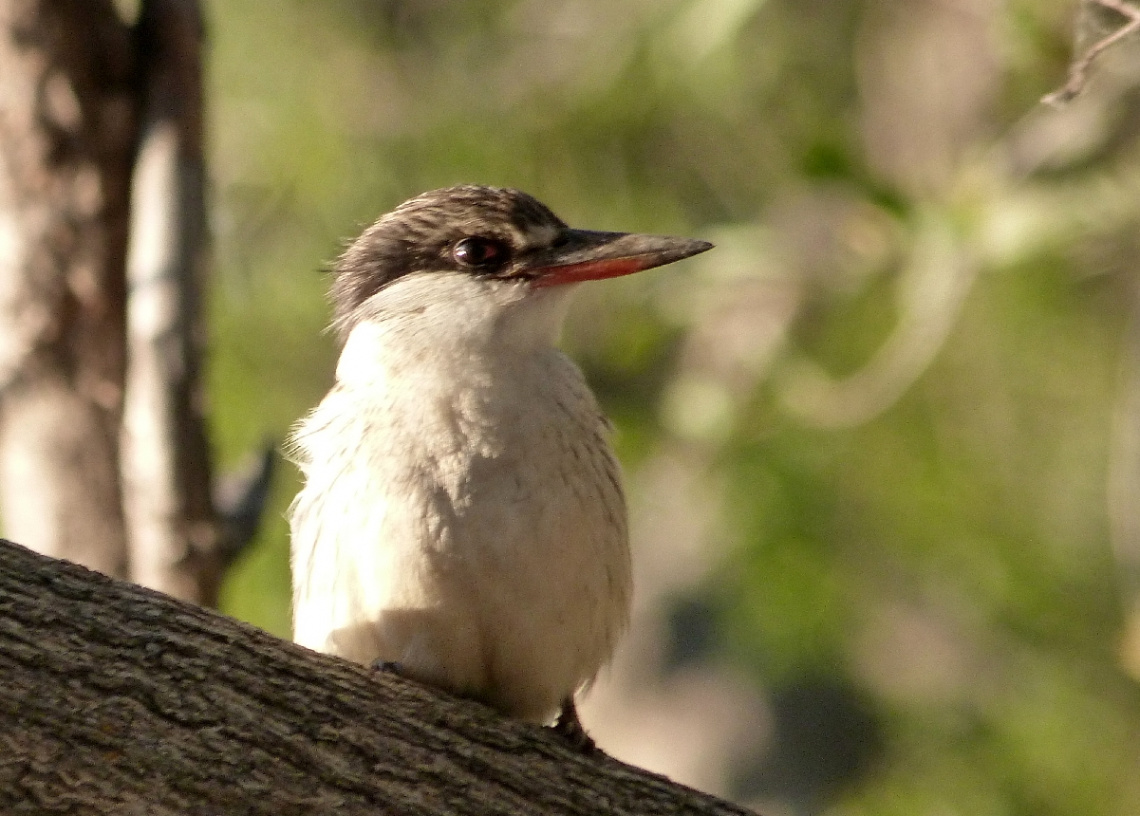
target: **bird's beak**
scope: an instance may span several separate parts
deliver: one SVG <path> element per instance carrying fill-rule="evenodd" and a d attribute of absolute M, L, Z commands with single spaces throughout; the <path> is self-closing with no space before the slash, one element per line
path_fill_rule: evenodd
<path fill-rule="evenodd" d="M 554 246 L 528 258 L 523 271 L 533 282 L 534 286 L 553 286 L 621 276 L 674 262 L 711 249 L 713 245 L 706 241 L 675 237 L 579 230 L 566 228 Z"/>

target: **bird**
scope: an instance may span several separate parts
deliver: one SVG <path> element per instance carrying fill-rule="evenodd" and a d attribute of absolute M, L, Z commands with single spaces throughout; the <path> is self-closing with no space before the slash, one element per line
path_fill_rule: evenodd
<path fill-rule="evenodd" d="M 331 268 L 332 325 L 342 344 L 331 390 L 291 433 L 290 450 L 304 481 L 290 508 L 294 640 L 303 646 L 398 674 L 458 696 L 478 700 L 510 717 L 553 725 L 581 746 L 591 748 L 574 703 L 608 661 L 629 621 L 632 587 L 627 511 L 618 461 L 610 444 L 611 427 L 579 368 L 556 346 L 572 293 L 582 282 L 631 274 L 707 251 L 713 244 L 696 239 L 572 229 L 536 198 L 515 189 L 466 185 L 425 192 L 382 216 L 346 248 Z"/>

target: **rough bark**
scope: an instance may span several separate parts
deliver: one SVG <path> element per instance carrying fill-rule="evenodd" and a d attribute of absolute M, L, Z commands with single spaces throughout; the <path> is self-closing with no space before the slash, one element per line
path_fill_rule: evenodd
<path fill-rule="evenodd" d="M 118 18 L 111 0 L 6 0 L 0 4 L 0 323 L 0 487 L 6 531 L 47 553 L 81 561 L 108 574 L 125 575 L 127 558 L 119 487 L 117 447 L 124 361 L 124 275 L 130 166 L 134 143 L 133 58 L 129 30 Z"/>
<path fill-rule="evenodd" d="M 0 541 L 0 811 L 79 814 L 381 814 L 743 814 L 747 811 L 599 754 L 584 757 L 550 729 L 506 719 L 480 704 L 453 698 L 410 682 L 303 649 L 221 615 Z"/>
<path fill-rule="evenodd" d="M 127 267 L 129 294 L 127 309 L 128 352 L 121 465 L 132 580 L 182 599 L 214 606 L 226 562 L 227 547 L 210 498 L 211 471 L 200 370 L 205 345 L 200 293 L 205 291 L 205 242 L 206 228 L 203 142 L 202 31 L 201 11 L 196 0 L 150 0 L 143 4 L 137 31 L 143 101 L 139 145 L 132 187 L 131 241 Z"/>

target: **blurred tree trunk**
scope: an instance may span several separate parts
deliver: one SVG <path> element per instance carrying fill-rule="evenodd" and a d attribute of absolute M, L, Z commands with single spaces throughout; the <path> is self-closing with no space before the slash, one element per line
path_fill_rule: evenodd
<path fill-rule="evenodd" d="M 0 4 L 0 322 L 0 490 L 6 533 L 52 555 L 79 561 L 110 575 L 127 576 L 128 560 L 118 473 L 118 442 L 124 366 L 124 263 L 127 245 L 129 178 L 135 139 L 134 60 L 130 31 L 118 18 L 111 0 L 6 0 Z"/>
<path fill-rule="evenodd" d="M 137 29 L 141 66 L 142 121 L 132 188 L 131 245 L 126 268 L 130 294 L 127 308 L 128 358 L 122 443 L 122 472 L 132 580 L 186 600 L 214 606 L 226 559 L 210 494 L 211 474 L 200 370 L 205 345 L 199 294 L 204 291 L 206 226 L 203 152 L 202 21 L 198 0 L 151 0 L 143 5 Z"/>
<path fill-rule="evenodd" d="M 497 814 L 747 814 L 743 809 L 598 754 L 583 757 L 551 730 L 504 718 L 484 706 L 284 642 L 245 624 L 140 588 L 104 578 L 0 540 L 0 772 L 0 808 L 3 812 L 300 814 L 304 813 Z"/>
<path fill-rule="evenodd" d="M 205 233 L 201 11 L 198 0 L 144 0 L 134 27 L 121 19 L 112 0 L 6 0 L 0 6 L 0 327 L 0 492 L 6 534 L 44 552 L 199 603 L 214 605 L 225 567 L 253 535 L 264 493 L 270 459 L 233 495 L 238 524 L 219 517 L 211 497 L 211 472 L 200 371 L 205 341 L 200 306 L 203 289 Z"/>

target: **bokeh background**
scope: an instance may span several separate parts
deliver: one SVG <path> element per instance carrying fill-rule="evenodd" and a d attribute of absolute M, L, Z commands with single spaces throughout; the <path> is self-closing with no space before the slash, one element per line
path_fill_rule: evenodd
<path fill-rule="evenodd" d="M 1140 334 L 1136 321 L 1140 203 L 1140 56 L 1128 43 L 1105 56 L 1084 96 L 1061 110 L 1038 102 L 1063 82 L 1072 51 L 1120 22 L 1075 0 L 220 0 L 208 4 L 213 253 L 209 385 L 215 445 L 224 467 L 285 432 L 329 387 L 335 358 L 320 270 L 375 216 L 423 190 L 465 181 L 521 187 L 579 227 L 685 234 L 716 241 L 718 249 L 682 265 L 582 288 L 564 338 L 614 419 L 632 501 L 638 588 L 635 628 L 582 714 L 603 749 L 778 816 L 807 814 L 1132 815 L 1140 813 Z M 280 635 L 289 635 L 286 505 L 298 487 L 293 468 L 282 468 L 262 536 L 226 582 L 223 609 Z"/>

